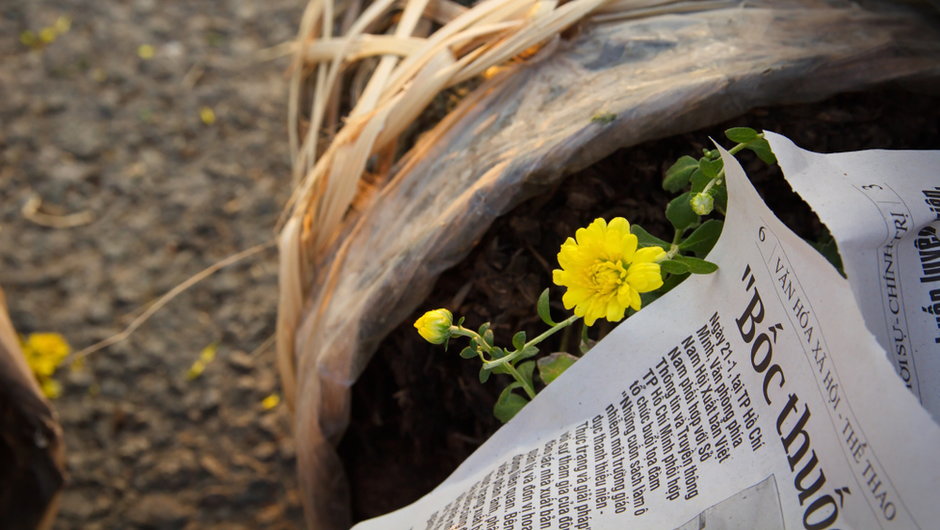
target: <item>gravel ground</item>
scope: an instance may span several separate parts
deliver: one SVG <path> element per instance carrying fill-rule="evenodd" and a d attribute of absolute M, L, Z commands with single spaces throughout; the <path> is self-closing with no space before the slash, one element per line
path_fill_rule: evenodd
<path fill-rule="evenodd" d="M 129 314 L 205 267 L 240 250 L 272 240 L 275 221 L 290 189 L 286 132 L 286 59 L 262 62 L 256 53 L 293 37 L 304 2 L 298 0 L 157 2 L 153 0 L 32 0 L 28 2 L 0 1 L 0 283 L 5 289 L 13 321 L 20 332 L 51 331 L 62 333 L 77 349 L 121 331 Z M 81 371 L 60 370 L 63 395 L 54 402 L 64 429 L 70 479 L 63 494 L 57 528 L 293 528 L 302 525 L 288 412 L 283 404 L 266 411 L 260 401 L 278 391 L 272 347 L 264 345 L 273 332 L 276 307 L 276 253 L 270 249 L 212 277 L 176 299 L 125 342 L 90 356 Z M 187 379 L 187 371 L 204 347 L 218 342 L 218 354 L 198 379 Z M 55 26 L 60 17 L 70 17 L 70 27 L 46 45 L 30 45 L 30 33 Z M 42 216 L 24 215 L 22 208 L 39 197 Z M 42 226 L 47 220 L 77 222 L 74 228 Z"/>

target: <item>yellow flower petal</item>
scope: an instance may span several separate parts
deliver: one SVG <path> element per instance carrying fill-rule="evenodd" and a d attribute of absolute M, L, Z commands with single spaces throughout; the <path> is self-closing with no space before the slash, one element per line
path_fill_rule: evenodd
<path fill-rule="evenodd" d="M 270 410 L 276 407 L 280 402 L 280 396 L 275 393 L 266 397 L 262 400 L 261 405 L 264 410 Z"/>
<path fill-rule="evenodd" d="M 413 325 L 424 339 L 433 344 L 442 344 L 447 341 L 451 334 L 452 318 L 452 313 L 448 310 L 442 308 L 425 312 Z"/>
<path fill-rule="evenodd" d="M 633 263 L 642 262 L 650 262 L 655 261 L 666 255 L 666 253 L 661 247 L 652 246 L 654 247 L 647 247 L 637 250 L 634 255 L 632 261 Z"/>
<path fill-rule="evenodd" d="M 62 390 L 61 384 L 53 379 L 49 378 L 44 378 L 40 383 L 41 389 L 43 393 L 47 398 L 52 399 L 58 398 L 61 394 Z"/>
<path fill-rule="evenodd" d="M 640 292 L 647 292 L 655 290 L 662 286 L 663 283 L 659 265 L 656 263 L 633 263 L 629 269 L 626 278 L 626 282 L 632 287 Z"/>
<path fill-rule="evenodd" d="M 634 289 L 630 289 L 629 294 L 630 292 L 630 301 L 629 306 L 635 311 L 639 311 L 641 308 L 641 300 L 640 293 Z"/>
<path fill-rule="evenodd" d="M 206 125 L 212 125 L 216 120 L 216 116 L 212 108 L 204 106 L 200 108 L 199 113 L 201 121 Z"/>
<path fill-rule="evenodd" d="M 625 307 L 621 304 L 618 303 L 616 298 L 612 298 L 610 302 L 608 302 L 606 316 L 607 320 L 611 322 L 618 322 L 624 318 L 625 311 Z"/>

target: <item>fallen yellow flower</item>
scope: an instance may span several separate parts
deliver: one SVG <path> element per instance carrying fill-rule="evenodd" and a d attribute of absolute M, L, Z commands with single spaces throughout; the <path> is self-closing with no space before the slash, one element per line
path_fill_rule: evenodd
<path fill-rule="evenodd" d="M 262 400 L 261 405 L 264 410 L 270 410 L 278 406 L 280 402 L 280 395 L 275 393 L 268 396 Z"/>

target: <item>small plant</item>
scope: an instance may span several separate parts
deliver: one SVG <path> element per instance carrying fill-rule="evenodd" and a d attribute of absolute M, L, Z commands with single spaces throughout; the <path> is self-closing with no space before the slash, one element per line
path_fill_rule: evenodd
<path fill-rule="evenodd" d="M 568 352 L 556 352 L 534 359 L 540 352 L 539 344 L 561 330 L 583 319 L 581 355 L 589 349 L 588 329 L 600 319 L 619 322 L 676 286 L 691 274 L 708 274 L 717 270 L 717 265 L 703 259 L 715 244 L 722 230 L 722 220 L 708 216 L 724 216 L 727 206 L 727 191 L 720 151 L 706 149 L 699 159 L 684 155 L 667 170 L 663 182 L 664 189 L 678 195 L 667 204 L 665 214 L 675 230 L 670 243 L 621 217 L 609 220 L 597 218 L 562 244 L 557 256 L 560 269 L 553 270 L 553 283 L 565 288 L 561 303 L 574 314 L 556 323 L 549 311 L 549 288 L 543 291 L 537 302 L 537 314 L 549 328 L 530 340 L 524 331 L 514 333 L 510 347 L 497 346 L 490 323 L 484 323 L 476 330 L 464 326 L 464 317 L 454 321 L 451 311 L 443 308 L 428 311 L 413 324 L 426 341 L 447 347 L 452 339 L 467 338 L 470 343 L 459 352 L 464 359 L 477 358 L 482 362 L 479 377 L 484 384 L 493 373 L 510 375 L 513 379 L 502 391 L 494 407 L 494 415 L 502 422 L 508 421 L 537 394 L 536 370 L 542 386 L 550 384 L 579 358 Z M 770 164 L 777 162 L 764 136 L 749 128 L 731 128 L 724 133 L 737 144 L 728 151 L 733 155 L 745 149 L 753 150 L 761 159 Z"/>

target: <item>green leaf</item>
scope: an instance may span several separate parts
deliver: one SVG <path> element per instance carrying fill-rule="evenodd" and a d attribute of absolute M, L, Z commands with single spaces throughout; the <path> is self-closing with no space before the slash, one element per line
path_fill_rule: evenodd
<path fill-rule="evenodd" d="M 468 346 L 462 349 L 460 353 L 460 357 L 467 359 L 477 357 L 477 353 L 475 349 Z"/>
<path fill-rule="evenodd" d="M 727 211 L 727 188 L 726 183 L 724 180 L 721 184 L 713 186 L 710 193 L 714 199 L 714 203 L 721 213 Z"/>
<path fill-rule="evenodd" d="M 493 412 L 495 417 L 503 423 L 507 422 L 519 412 L 528 402 L 526 398 L 513 392 L 514 389 L 522 386 L 518 383 L 512 383 L 505 388 L 499 396 L 494 406 Z"/>
<path fill-rule="evenodd" d="M 526 333 L 523 331 L 518 331 L 512 338 L 512 345 L 515 350 L 520 350 L 524 347 L 526 340 Z"/>
<path fill-rule="evenodd" d="M 671 245 L 667 242 L 652 235 L 639 225 L 633 223 L 630 228 L 631 233 L 638 237 L 638 248 L 641 248 L 655 246 L 668 250 Z"/>
<path fill-rule="evenodd" d="M 480 327 L 477 333 L 481 336 L 485 335 L 485 334 L 490 327 L 490 323 L 488 322 L 484 322 Z"/>
<path fill-rule="evenodd" d="M 757 131 L 751 128 L 745 127 L 735 127 L 725 130 L 725 136 L 730 140 L 737 143 L 749 143 L 760 137 Z"/>
<path fill-rule="evenodd" d="M 549 291 L 547 287 L 540 295 L 537 304 L 537 312 L 542 321 L 549 326 L 554 326 L 557 324 L 552 319 L 550 314 Z"/>
<path fill-rule="evenodd" d="M 687 278 L 689 277 L 688 272 L 687 274 L 675 275 L 670 275 L 664 279 L 663 285 L 657 290 L 645 293 L 641 293 L 641 307 L 645 307 L 667 293 Z"/>
<path fill-rule="evenodd" d="M 536 361 L 528 361 L 523 363 L 516 367 L 517 370 L 522 377 L 530 388 L 534 388 L 533 381 L 533 375 L 536 365 Z"/>
<path fill-rule="evenodd" d="M 531 357 L 535 355 L 539 352 L 539 348 L 533 345 L 525 347 L 519 355 L 517 359 L 525 359 Z"/>
<path fill-rule="evenodd" d="M 681 157 L 667 170 L 662 184 L 664 189 L 672 193 L 676 193 L 686 186 L 692 173 L 698 166 L 698 162 L 691 156 L 686 155 Z"/>
<path fill-rule="evenodd" d="M 671 274 L 684 274 L 690 272 L 689 267 L 680 261 L 673 259 L 661 261 L 660 266 L 662 271 Z"/>
<path fill-rule="evenodd" d="M 691 192 L 693 195 L 703 191 L 705 187 L 712 179 L 704 174 L 701 170 L 697 170 L 693 174 L 691 180 Z"/>
<path fill-rule="evenodd" d="M 710 219 L 697 228 L 683 241 L 678 244 L 681 250 L 695 253 L 698 257 L 704 257 L 711 249 L 718 239 L 721 233 L 723 224 L 722 221 L 715 219 Z"/>
<path fill-rule="evenodd" d="M 717 178 L 723 167 L 723 163 L 721 159 L 715 160 L 710 160 L 706 158 L 702 158 L 699 162 L 699 167 L 703 175 L 710 180 L 716 178 Z"/>
<path fill-rule="evenodd" d="M 666 209 L 666 216 L 672 224 L 676 230 L 683 231 L 692 225 L 698 222 L 699 216 L 692 211 L 689 201 L 691 196 L 691 192 L 686 192 L 670 201 Z"/>
<path fill-rule="evenodd" d="M 485 333 L 481 334 L 488 345 L 493 346 L 495 340 L 493 331 L 490 329 L 486 329 Z"/>
<path fill-rule="evenodd" d="M 718 270 L 718 266 L 711 262 L 701 259 L 688 256 L 676 256 L 674 260 L 679 261 L 687 266 L 689 271 L 694 274 L 708 274 Z"/>
<path fill-rule="evenodd" d="M 559 377 L 563 372 L 577 361 L 577 357 L 566 352 L 554 352 L 538 360 L 539 375 L 543 382 L 547 385 Z"/>
<path fill-rule="evenodd" d="M 502 374 L 511 375 L 510 371 L 508 369 L 506 364 L 501 364 L 491 369 L 490 371 L 495 374 Z"/>
<path fill-rule="evenodd" d="M 492 373 L 492 369 L 487 369 L 487 365 L 483 365 L 480 370 L 479 375 L 479 380 L 482 385 L 487 382 L 489 378 Z"/>
<path fill-rule="evenodd" d="M 755 152 L 760 159 L 768 164 L 776 164 L 776 158 L 769 145 L 766 139 L 760 138 L 754 142 L 747 145 L 746 148 Z"/>
<path fill-rule="evenodd" d="M 837 245 L 834 239 L 827 230 L 817 241 L 810 241 L 810 244 L 819 252 L 835 267 L 839 274 L 845 277 L 845 274 L 841 257 L 839 253 Z"/>

